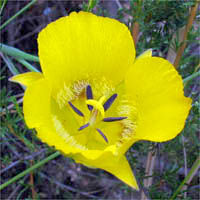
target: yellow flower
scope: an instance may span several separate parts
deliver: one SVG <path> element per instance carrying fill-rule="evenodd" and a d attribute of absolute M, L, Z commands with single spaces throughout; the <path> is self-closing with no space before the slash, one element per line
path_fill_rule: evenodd
<path fill-rule="evenodd" d="M 191 106 L 191 99 L 184 97 L 182 80 L 175 69 L 167 60 L 151 56 L 151 50 L 136 59 L 134 44 L 130 33 L 127 27 L 116 20 L 103 17 L 99 17 L 87 12 L 73 12 L 69 16 L 61 18 L 50 24 L 39 33 L 38 41 L 40 61 L 43 73 L 30 72 L 12 77 L 12 81 L 18 82 L 27 86 L 24 97 L 23 107 L 25 120 L 29 128 L 36 128 L 37 136 L 44 142 L 73 158 L 77 162 L 92 167 L 104 169 L 117 177 L 133 188 L 138 189 L 137 183 L 125 155 L 130 146 L 138 140 L 145 140 L 161 142 L 174 138 L 182 130 Z"/>

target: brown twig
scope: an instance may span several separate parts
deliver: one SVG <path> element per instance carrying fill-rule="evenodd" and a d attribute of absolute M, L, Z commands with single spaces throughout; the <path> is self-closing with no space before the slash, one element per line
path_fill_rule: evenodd
<path fill-rule="evenodd" d="M 165 58 L 173 64 L 176 58 L 176 54 L 177 55 L 176 49 L 174 44 L 176 43 L 177 37 L 180 44 L 183 42 L 184 30 L 185 32 L 185 27 L 186 26 L 182 27 L 178 30 L 178 36 L 176 31 L 175 33 L 174 33 L 172 37 L 171 43 L 169 47 L 168 53 L 167 54 L 167 58 Z"/>
<path fill-rule="evenodd" d="M 187 44 L 187 36 L 189 31 L 192 26 L 196 13 L 199 3 L 196 3 L 195 6 L 192 7 L 191 10 L 187 25 L 186 26 L 184 33 L 183 39 L 183 43 L 182 44 L 179 48 L 177 52 L 176 58 L 174 64 L 175 68 L 178 68 L 181 57 Z"/>
<path fill-rule="evenodd" d="M 137 14 L 136 12 L 137 18 L 136 17 L 135 21 L 132 26 L 132 36 L 134 41 L 135 47 L 136 48 L 138 40 L 139 40 L 139 34 L 140 26 L 137 20 L 138 20 L 139 17 L 142 9 L 142 1 L 144 0 L 140 0 L 136 3 L 134 3 L 134 6 L 137 7 Z"/>
<path fill-rule="evenodd" d="M 144 179 L 144 187 L 147 188 L 152 185 L 153 180 L 152 176 L 153 174 L 153 170 L 155 165 L 156 155 L 156 151 L 155 149 L 151 151 L 148 154 L 146 165 L 145 172 L 146 176 L 151 176 L 148 178 Z M 143 191 L 141 194 L 141 200 L 146 200 L 148 199 Z"/>
<path fill-rule="evenodd" d="M 138 38 L 139 32 L 139 23 L 138 22 L 134 22 L 133 24 L 132 35 L 134 41 L 135 47 L 135 49 L 139 38 L 139 36 Z"/>

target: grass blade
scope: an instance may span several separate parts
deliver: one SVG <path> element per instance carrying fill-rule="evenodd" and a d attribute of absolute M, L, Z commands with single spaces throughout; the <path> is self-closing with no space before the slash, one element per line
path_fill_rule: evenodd
<path fill-rule="evenodd" d="M 24 52 L 16 48 L 0 43 L 0 52 L 1 52 L 8 55 L 19 58 L 31 61 L 39 62 L 39 58 L 38 57 Z"/>
<path fill-rule="evenodd" d="M 17 61 L 23 65 L 29 70 L 33 72 L 41 72 L 37 69 L 32 65 L 28 62 L 23 59 L 20 59 L 16 58 Z"/>
<path fill-rule="evenodd" d="M 194 163 L 190 171 L 183 181 L 182 182 L 178 188 L 174 193 L 173 196 L 169 199 L 172 200 L 176 198 L 176 197 L 179 193 L 185 184 L 186 184 L 191 181 L 191 180 L 198 170 L 198 169 L 200 166 L 200 157 L 198 157 L 196 161 Z"/>
<path fill-rule="evenodd" d="M 54 153 L 41 161 L 35 164 L 31 167 L 27 169 L 21 173 L 20 173 L 6 182 L 1 185 L 0 186 L 0 190 L 4 189 L 5 188 L 9 185 L 15 182 L 19 179 L 26 175 L 27 174 L 28 174 L 39 167 L 43 165 L 47 162 L 59 156 L 60 155 L 60 151 L 59 153 L 58 151 Z"/>
<path fill-rule="evenodd" d="M 13 20 L 21 14 L 35 3 L 37 0 L 33 0 L 23 8 L 20 10 L 14 15 L 10 18 L 3 24 L 0 26 L 0 30 L 1 30 L 5 27 Z"/>

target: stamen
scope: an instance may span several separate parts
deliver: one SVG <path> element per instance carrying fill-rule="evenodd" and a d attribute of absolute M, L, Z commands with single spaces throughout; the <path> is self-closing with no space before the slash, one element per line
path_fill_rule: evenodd
<path fill-rule="evenodd" d="M 109 108 L 112 104 L 116 98 L 117 96 L 117 94 L 113 94 L 104 104 L 103 106 L 105 111 L 109 109 Z"/>
<path fill-rule="evenodd" d="M 78 129 L 80 131 L 86 128 L 91 124 L 88 123 L 82 126 Z"/>
<path fill-rule="evenodd" d="M 109 118 L 104 118 L 103 121 L 106 122 L 111 122 L 118 121 L 128 118 L 126 117 L 107 117 Z"/>
<path fill-rule="evenodd" d="M 91 86 L 89 85 L 87 85 L 86 92 L 87 99 L 93 99 L 93 95 Z M 87 105 L 89 110 L 92 111 L 93 107 L 94 106 L 88 105 Z"/>
<path fill-rule="evenodd" d="M 77 108 L 69 101 L 70 102 L 68 102 L 72 109 L 79 115 L 83 117 L 84 117 L 84 114 Z"/>
<path fill-rule="evenodd" d="M 107 143 L 108 143 L 108 139 L 107 138 L 101 130 L 97 128 L 96 130 L 98 131 Z"/>

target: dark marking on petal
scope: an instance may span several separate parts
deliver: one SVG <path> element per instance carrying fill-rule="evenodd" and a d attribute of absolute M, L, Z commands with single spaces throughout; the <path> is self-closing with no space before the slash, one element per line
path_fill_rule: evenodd
<path fill-rule="evenodd" d="M 87 85 L 86 89 L 86 93 L 87 99 L 93 99 L 93 95 L 91 86 L 89 85 Z M 89 110 L 92 111 L 93 107 L 94 106 L 88 105 L 87 105 Z"/>
<path fill-rule="evenodd" d="M 97 128 L 96 130 L 98 131 L 107 143 L 108 143 L 108 140 L 104 133 L 99 129 Z"/>
<path fill-rule="evenodd" d="M 80 131 L 88 127 L 89 125 L 89 123 L 86 124 L 82 126 L 78 129 Z"/>
<path fill-rule="evenodd" d="M 111 122 L 118 121 L 128 118 L 126 117 L 107 117 L 109 118 L 104 118 L 103 121 L 106 122 Z"/>
<path fill-rule="evenodd" d="M 84 117 L 84 114 L 77 108 L 69 101 L 70 102 L 68 102 L 72 109 L 80 116 Z"/>
<path fill-rule="evenodd" d="M 109 108 L 112 104 L 116 98 L 117 96 L 117 94 L 113 94 L 104 104 L 103 106 L 105 111 L 109 109 Z"/>

